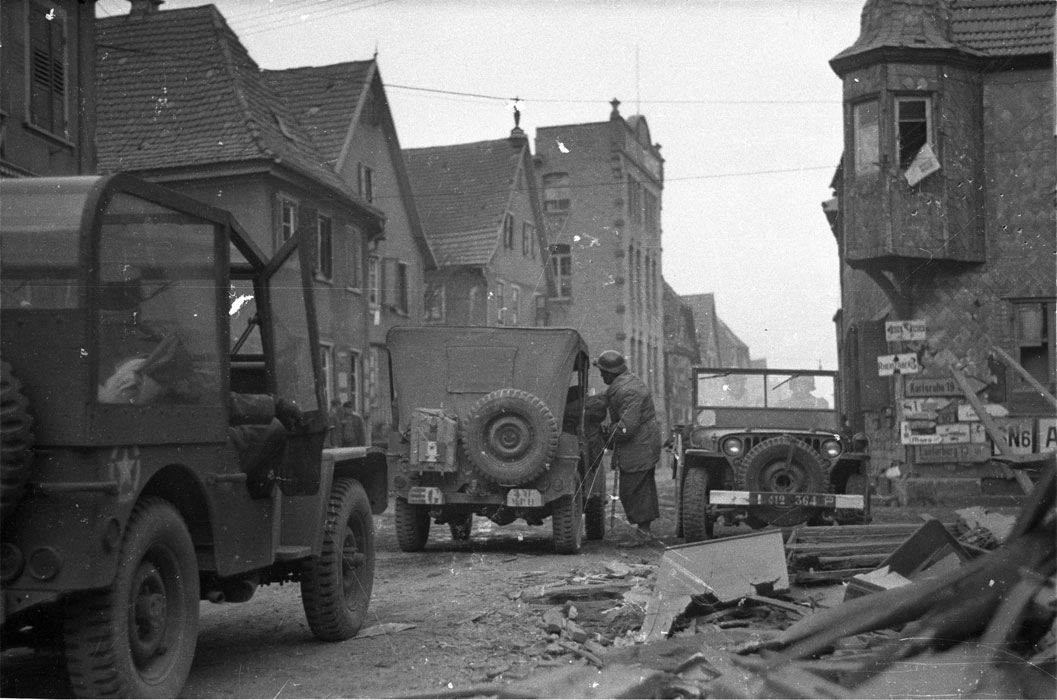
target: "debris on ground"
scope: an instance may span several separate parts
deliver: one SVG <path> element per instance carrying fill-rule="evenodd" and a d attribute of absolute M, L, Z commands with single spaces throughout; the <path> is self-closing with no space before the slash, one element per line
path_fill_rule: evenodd
<path fill-rule="evenodd" d="M 970 545 L 985 549 L 994 549 L 1006 540 L 1015 522 L 1015 516 L 990 511 L 980 506 L 974 506 L 969 508 L 959 509 L 955 513 L 958 518 L 957 526 L 959 533 L 959 540 Z"/>

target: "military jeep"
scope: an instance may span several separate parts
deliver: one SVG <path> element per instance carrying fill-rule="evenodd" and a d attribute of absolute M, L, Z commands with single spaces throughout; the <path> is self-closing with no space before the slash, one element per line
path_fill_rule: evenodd
<path fill-rule="evenodd" d="M 475 514 L 503 526 L 520 518 L 531 525 L 542 525 L 544 518 L 551 517 L 554 549 L 559 553 L 577 553 L 584 530 L 589 540 L 604 537 L 605 471 L 599 464 L 602 455 L 588 454 L 583 431 L 583 409 L 587 391 L 589 363 L 587 346 L 575 330 L 556 328 L 443 327 L 392 327 L 387 336 L 394 401 L 394 426 L 388 448 L 391 483 L 396 496 L 395 515 L 399 547 L 406 552 L 424 549 L 432 522 L 448 524 L 453 539 L 468 539 Z"/>
<path fill-rule="evenodd" d="M 868 459 L 864 445 L 855 444 L 840 431 L 835 372 L 816 370 L 776 370 L 697 367 L 693 369 L 694 423 L 684 429 L 678 475 L 677 534 L 690 542 L 712 538 L 717 519 L 731 525 L 743 523 L 751 527 L 863 522 L 869 519 L 867 467 Z"/>
<path fill-rule="evenodd" d="M 246 603 L 263 584 L 298 582 L 309 629 L 320 640 L 340 642 L 355 635 L 366 618 L 375 568 L 373 516 L 387 508 L 386 458 L 379 448 L 323 448 L 326 419 L 311 282 L 308 229 L 299 232 L 268 257 L 229 213 L 123 174 L 105 177 L 0 179 L 0 265 L 2 496 L 0 579 L 2 590 L 1 646 L 59 650 L 73 694 L 80 696 L 177 697 L 187 679 L 196 647 L 200 601 Z M 233 425 L 238 399 L 260 398 L 269 411 Z M 297 404 L 299 419 L 276 429 L 274 396 Z"/>

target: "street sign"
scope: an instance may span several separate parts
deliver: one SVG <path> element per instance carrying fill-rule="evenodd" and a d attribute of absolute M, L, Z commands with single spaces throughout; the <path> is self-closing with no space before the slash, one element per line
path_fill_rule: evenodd
<path fill-rule="evenodd" d="M 926 337 L 927 326 L 925 320 L 905 320 L 901 321 L 887 321 L 885 324 L 886 342 L 891 342 L 914 341 L 924 341 Z"/>
<path fill-rule="evenodd" d="M 904 396 L 908 398 L 940 396 L 958 396 L 963 393 L 953 378 L 949 377 L 905 377 L 904 382 Z"/>
<path fill-rule="evenodd" d="M 918 445 L 914 447 L 915 461 L 919 463 L 968 462 L 975 463 L 987 462 L 991 456 L 989 446 L 983 443 L 965 444 Z"/>
<path fill-rule="evenodd" d="M 908 374 L 917 374 L 920 370 L 915 353 L 903 353 L 902 354 L 882 355 L 877 357 L 878 371 L 878 376 L 888 376 Z"/>

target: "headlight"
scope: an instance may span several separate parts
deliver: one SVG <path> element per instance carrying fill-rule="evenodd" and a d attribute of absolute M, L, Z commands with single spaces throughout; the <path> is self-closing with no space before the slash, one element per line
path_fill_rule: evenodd
<path fill-rule="evenodd" d="M 709 443 L 709 430 L 698 428 L 691 431 L 689 438 L 690 446 L 696 448 L 706 448 Z"/>
<path fill-rule="evenodd" d="M 722 441 L 722 449 L 725 454 L 732 457 L 737 457 L 741 455 L 743 450 L 743 444 L 741 439 L 736 437 L 728 437 Z"/>
<path fill-rule="evenodd" d="M 822 451 L 825 456 L 830 459 L 834 459 L 840 455 L 842 451 L 842 446 L 840 442 L 836 440 L 826 440 L 821 444 Z"/>

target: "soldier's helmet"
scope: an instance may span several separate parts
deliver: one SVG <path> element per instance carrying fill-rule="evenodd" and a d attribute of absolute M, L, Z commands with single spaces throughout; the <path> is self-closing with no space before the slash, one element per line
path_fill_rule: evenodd
<path fill-rule="evenodd" d="M 601 370 L 616 375 L 624 373 L 628 368 L 626 364 L 624 356 L 618 352 L 613 350 L 607 350 L 600 354 L 593 364 Z"/>

